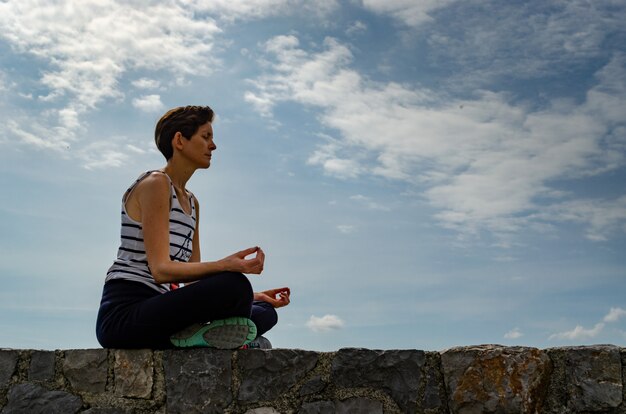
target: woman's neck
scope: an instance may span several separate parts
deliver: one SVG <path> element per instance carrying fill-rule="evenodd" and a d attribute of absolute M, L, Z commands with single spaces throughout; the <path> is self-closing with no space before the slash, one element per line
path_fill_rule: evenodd
<path fill-rule="evenodd" d="M 193 174 L 195 169 L 187 166 L 179 165 L 172 159 L 170 159 L 165 167 L 162 168 L 162 171 L 166 173 L 169 177 L 175 187 L 182 191 L 185 190 L 186 184 Z"/>

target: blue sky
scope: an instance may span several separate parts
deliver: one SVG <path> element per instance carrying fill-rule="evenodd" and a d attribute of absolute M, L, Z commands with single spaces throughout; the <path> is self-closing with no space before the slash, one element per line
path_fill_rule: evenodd
<path fill-rule="evenodd" d="M 218 259 L 248 246 L 261 245 L 268 255 L 263 276 L 250 276 L 256 290 L 287 285 L 292 289 L 292 305 L 280 311 L 280 323 L 268 336 L 276 346 L 329 351 L 348 346 L 439 350 L 454 346 L 487 343 L 548 347 L 575 344 L 626 344 L 626 12 L 625 1 L 455 1 L 366 0 L 338 1 L 267 0 L 69 1 L 0 0 L 0 179 L 3 196 L 0 205 L 0 347 L 55 349 L 97 347 L 94 326 L 103 280 L 118 248 L 120 195 L 141 172 L 164 165 L 152 141 L 154 123 L 169 107 L 206 103 L 216 110 L 216 151 L 211 169 L 198 172 L 188 185 L 200 201 L 202 212 L 201 242 L 203 259 Z"/>

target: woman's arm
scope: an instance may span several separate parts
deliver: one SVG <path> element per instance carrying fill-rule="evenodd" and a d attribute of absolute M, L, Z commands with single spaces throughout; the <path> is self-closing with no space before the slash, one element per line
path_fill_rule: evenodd
<path fill-rule="evenodd" d="M 200 229 L 199 224 L 200 226 L 200 212 L 199 203 L 195 195 L 193 198 L 195 206 L 196 216 L 196 223 L 193 240 L 192 241 L 192 253 L 189 262 L 201 262 L 201 255 L 199 237 Z"/>
<path fill-rule="evenodd" d="M 253 274 L 260 274 L 263 269 L 265 255 L 259 247 L 254 247 L 243 250 L 218 261 L 210 262 L 200 262 L 199 252 L 195 249 L 197 244 L 199 250 L 199 242 L 194 234 L 194 252 L 198 253 L 198 261 L 188 263 L 172 261 L 169 255 L 169 235 L 170 185 L 167 177 L 161 174 L 152 174 L 140 182 L 135 190 L 135 196 L 140 207 L 144 241 L 149 266 L 156 283 L 187 282 L 201 279 L 219 272 L 230 271 Z M 250 259 L 245 259 L 245 257 L 256 252 L 256 256 Z"/>

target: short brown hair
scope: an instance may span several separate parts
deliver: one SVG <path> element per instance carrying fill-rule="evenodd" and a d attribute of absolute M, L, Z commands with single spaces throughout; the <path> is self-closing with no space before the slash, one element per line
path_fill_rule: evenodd
<path fill-rule="evenodd" d="M 180 132 L 186 139 L 190 139 L 196 133 L 200 126 L 213 121 L 214 117 L 214 111 L 208 106 L 185 106 L 172 109 L 163 115 L 156 125 L 155 132 L 155 144 L 168 161 L 173 155 L 172 140 L 176 132 Z"/>

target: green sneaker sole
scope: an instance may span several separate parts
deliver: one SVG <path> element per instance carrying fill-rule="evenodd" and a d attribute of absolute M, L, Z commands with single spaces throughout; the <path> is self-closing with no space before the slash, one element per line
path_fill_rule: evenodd
<path fill-rule="evenodd" d="M 241 317 L 231 317 L 226 319 L 216 320 L 208 324 L 194 325 L 169 338 L 171 342 L 175 347 L 208 347 L 220 349 L 235 349 L 247 344 L 255 339 L 257 330 L 254 322 L 247 318 Z"/>

